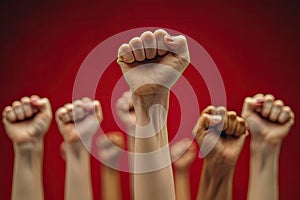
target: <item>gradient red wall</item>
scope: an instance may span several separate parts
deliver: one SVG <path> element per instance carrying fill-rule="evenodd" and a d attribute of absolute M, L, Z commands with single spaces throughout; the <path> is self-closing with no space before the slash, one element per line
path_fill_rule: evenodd
<path fill-rule="evenodd" d="M 75 2 L 69 3 L 61 1 L 44 3 L 37 2 L 1 3 L 0 12 L 0 109 L 25 95 L 37 94 L 48 97 L 51 101 L 53 110 L 72 100 L 73 85 L 78 68 L 89 52 L 97 45 L 110 36 L 129 29 L 148 26 L 165 27 L 179 31 L 187 34 L 201 44 L 209 53 L 217 65 L 224 81 L 227 95 L 228 108 L 240 112 L 244 97 L 258 93 L 271 93 L 285 102 L 293 108 L 296 114 L 296 122 L 291 133 L 284 141 L 280 161 L 280 198 L 290 200 L 299 198 L 300 161 L 299 156 L 300 150 L 299 146 L 300 136 L 297 131 L 300 127 L 297 118 L 300 114 L 299 75 L 299 38 L 300 32 L 299 15 L 299 5 L 290 2 L 278 3 L 271 1 L 261 1 L 254 3 L 230 2 L 226 1 L 210 3 L 177 0 L 169 1 L 115 1 L 111 0 L 94 3 L 90 1 Z M 62 141 L 54 120 L 45 140 L 44 176 L 45 199 L 63 200 L 65 165 L 60 156 L 59 146 Z M 114 84 L 120 77 L 121 73 L 116 63 L 112 63 L 106 71 L 104 77 L 100 80 L 96 96 L 101 101 L 105 118 L 101 127 L 106 131 L 119 130 L 113 119 L 110 108 L 110 102 L 111 92 Z M 0 132 L 0 199 L 10 199 L 13 167 L 13 152 L 12 143 L 6 135 L 1 123 Z M 234 199 L 246 199 L 249 165 L 249 137 L 236 167 L 234 182 Z M 200 75 L 195 73 L 194 67 L 189 67 L 184 74 L 196 90 L 201 109 L 210 104 L 210 99 L 207 88 Z M 176 132 L 180 115 L 178 100 L 172 95 L 170 106 L 169 126 L 171 139 Z M 197 159 L 191 169 L 191 185 L 193 199 L 196 194 L 203 160 Z M 98 160 L 92 159 L 92 173 L 94 194 L 95 200 L 100 199 L 100 175 Z M 128 184 L 128 174 L 122 172 L 123 193 L 124 199 L 129 199 Z"/>

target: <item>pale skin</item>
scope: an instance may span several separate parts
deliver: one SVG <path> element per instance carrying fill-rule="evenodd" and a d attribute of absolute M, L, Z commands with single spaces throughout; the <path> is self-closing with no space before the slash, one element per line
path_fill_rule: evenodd
<path fill-rule="evenodd" d="M 195 159 L 196 155 L 196 144 L 191 141 L 190 139 L 186 138 L 185 138 L 174 144 L 171 148 L 171 155 L 174 160 L 173 163 L 175 178 L 175 187 L 176 199 L 179 200 L 191 200 L 190 189 L 189 170 L 191 165 Z"/>
<path fill-rule="evenodd" d="M 245 98 L 242 115 L 248 123 L 251 134 L 251 140 L 250 147 L 251 151 L 250 164 L 250 173 L 248 193 L 248 200 L 275 200 L 279 198 L 278 181 L 278 177 L 279 157 L 281 145 L 283 140 L 288 134 L 295 120 L 294 113 L 290 107 L 284 105 L 283 101 L 275 99 L 273 95 L 269 94 L 265 95 L 261 94 Z"/>
<path fill-rule="evenodd" d="M 127 91 L 122 94 L 122 96 L 117 100 L 116 105 L 116 112 L 120 120 L 122 121 L 126 128 L 127 134 L 128 147 L 130 152 L 134 152 L 134 138 L 133 136 L 135 133 L 136 117 L 134 109 L 133 102 L 131 96 L 132 95 L 130 91 Z M 131 195 L 135 194 L 134 193 L 133 186 L 133 177 L 131 172 L 130 177 L 130 185 Z M 133 168 L 133 161 L 132 157 L 130 157 L 129 164 L 130 170 L 134 169 Z"/>
<path fill-rule="evenodd" d="M 168 144 L 168 137 L 167 128 L 165 122 L 166 116 L 168 109 L 170 88 L 176 82 L 180 75 L 185 69 L 189 63 L 189 54 L 186 40 L 184 36 L 169 36 L 167 32 L 163 30 L 157 30 L 153 33 L 149 31 L 143 33 L 140 37 L 136 37 L 132 39 L 126 44 L 121 45 L 118 51 L 118 62 L 126 80 L 133 94 L 133 104 L 136 116 L 136 124 L 142 128 L 150 124 L 152 129 L 152 136 L 145 138 L 134 138 L 134 153 L 146 153 L 158 150 Z M 175 199 L 174 184 L 172 173 L 171 164 L 163 168 L 146 173 L 134 174 L 134 199 Z M 149 115 L 149 109 L 156 104 L 160 105 L 165 112 L 161 110 L 157 113 L 153 113 Z M 159 155 L 162 160 L 170 160 L 170 153 L 165 151 Z M 144 163 L 137 161 L 135 156 L 134 161 L 134 168 L 140 168 Z M 146 135 L 141 129 L 136 129 L 135 135 Z M 146 161 L 152 164 L 158 162 L 155 160 L 151 161 L 151 159 Z M 153 131 L 159 126 L 159 131 Z M 146 66 L 141 64 L 148 64 Z"/>
<path fill-rule="evenodd" d="M 89 200 L 93 199 L 90 169 L 90 155 L 87 148 L 91 148 L 92 140 L 94 135 L 100 126 L 103 118 L 100 102 L 86 97 L 71 103 L 69 103 L 60 108 L 56 112 L 56 121 L 60 132 L 64 139 L 64 142 L 62 146 L 63 152 L 63 156 L 66 162 L 65 196 L 66 200 L 77 200 L 85 199 Z"/>
<path fill-rule="evenodd" d="M 202 113 L 193 131 L 196 140 L 200 148 L 203 153 L 211 144 L 213 146 L 204 159 L 204 163 L 201 176 L 200 183 L 198 190 L 197 199 L 216 200 L 228 200 L 232 199 L 232 184 L 235 166 L 244 144 L 245 139 L 248 134 L 245 120 L 237 115 L 235 111 L 227 111 L 225 107 L 220 107 L 208 106 Z M 220 134 L 222 130 L 222 136 Z"/>
<path fill-rule="evenodd" d="M 6 131 L 13 143 L 15 156 L 14 161 L 13 186 L 12 187 L 12 200 L 39 200 L 44 199 L 44 195 L 42 179 L 42 165 L 43 161 L 44 141 L 43 143 L 44 136 L 48 130 L 52 119 L 52 112 L 50 103 L 47 98 L 41 98 L 36 95 L 29 97 L 24 97 L 19 101 L 13 102 L 11 106 L 6 106 L 2 114 L 2 120 Z"/>
<path fill-rule="evenodd" d="M 121 153 L 121 149 L 123 149 L 125 144 L 123 135 L 119 132 L 110 132 L 105 135 L 107 136 L 101 135 L 98 139 L 97 145 L 98 147 L 98 151 L 99 157 L 102 162 L 101 166 L 102 200 L 121 200 L 122 198 L 121 185 L 120 174 L 118 170 L 117 171 L 118 163 Z"/>

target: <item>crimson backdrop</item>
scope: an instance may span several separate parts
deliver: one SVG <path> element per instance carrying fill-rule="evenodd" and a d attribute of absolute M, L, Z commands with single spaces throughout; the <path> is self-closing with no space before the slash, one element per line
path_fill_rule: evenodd
<path fill-rule="evenodd" d="M 54 110 L 72 99 L 72 89 L 75 76 L 80 65 L 88 53 L 100 42 L 117 33 L 133 28 L 151 26 L 170 28 L 187 34 L 200 43 L 209 53 L 219 68 L 224 81 L 227 94 L 228 108 L 240 112 L 244 97 L 258 92 L 271 93 L 282 99 L 294 109 L 296 116 L 300 115 L 300 100 L 298 80 L 299 70 L 299 6 L 293 2 L 277 3 L 270 1 L 263 1 L 248 3 L 222 1 L 210 3 L 198 1 L 184 1 L 180 0 L 166 1 L 153 0 L 149 1 L 111 1 L 89 1 L 75 2 L 59 1 L 43 2 L 24 1 L 1 3 L 0 12 L 0 92 L 0 109 L 25 95 L 37 94 L 50 98 Z M 45 139 L 44 186 L 46 199 L 63 199 L 65 165 L 60 157 L 59 146 L 62 141 L 54 121 Z M 289 200 L 300 198 L 298 181 L 300 177 L 299 145 L 300 137 L 296 130 L 300 128 L 297 120 L 292 132 L 285 140 L 280 159 L 280 198 Z M 11 142 L 6 135 L 1 123 L 0 132 L 0 199 L 10 199 L 13 166 L 13 151 Z M 234 181 L 234 199 L 245 199 L 247 190 L 249 158 L 249 138 L 241 155 L 236 169 Z M 97 98 L 101 101 L 102 105 L 110 105 L 111 89 L 121 73 L 116 63 L 112 63 L 106 71 L 98 86 Z M 191 66 L 184 74 L 196 90 L 201 109 L 210 104 L 210 100 L 206 86 L 200 77 Z M 172 95 L 169 122 L 170 136 L 176 132 L 180 113 L 177 99 Z M 96 200 L 101 197 L 99 164 L 96 159 L 92 159 L 92 169 L 94 196 Z M 202 160 L 197 159 L 191 169 L 191 184 L 193 200 L 195 197 L 202 164 Z M 101 127 L 106 131 L 118 130 L 111 114 L 110 106 L 103 106 L 105 118 Z M 123 193 L 124 199 L 128 199 L 128 174 L 122 172 Z"/>

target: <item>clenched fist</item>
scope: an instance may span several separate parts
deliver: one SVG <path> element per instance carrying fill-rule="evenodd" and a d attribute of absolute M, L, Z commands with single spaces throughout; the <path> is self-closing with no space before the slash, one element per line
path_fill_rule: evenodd
<path fill-rule="evenodd" d="M 176 159 L 173 163 L 175 170 L 181 170 L 179 171 L 188 170 L 194 160 L 196 156 L 196 145 L 192 141 L 187 138 L 185 138 L 180 141 L 174 144 L 171 148 L 171 155 L 173 159 Z"/>
<path fill-rule="evenodd" d="M 295 117 L 293 112 L 289 106 L 285 106 L 281 100 L 275 100 L 274 96 L 270 94 L 265 95 L 261 94 L 258 94 L 253 97 L 247 97 L 244 102 L 243 110 L 242 111 L 242 115 L 248 123 L 253 140 L 254 139 L 259 142 L 264 142 L 268 144 L 281 144 L 283 139 L 289 132 L 291 128 L 294 123 Z"/>
<path fill-rule="evenodd" d="M 2 114 L 2 118 L 5 129 L 8 135 L 12 140 L 16 144 L 33 143 L 37 141 L 38 139 L 42 139 L 44 135 L 48 130 L 52 119 L 52 114 L 50 102 L 47 98 L 41 98 L 36 95 L 30 97 L 24 97 L 19 101 L 13 102 L 12 106 L 6 106 Z"/>
<path fill-rule="evenodd" d="M 193 133 L 202 151 L 203 152 L 208 153 L 205 159 L 208 159 L 215 163 L 222 164 L 228 166 L 235 166 L 236 163 L 243 146 L 245 139 L 248 134 L 246 123 L 244 119 L 240 117 L 233 111 L 227 111 L 225 107 L 219 107 L 209 106 L 205 109 L 204 109 L 193 131 Z"/>
<path fill-rule="evenodd" d="M 104 164 L 108 164 L 113 167 L 117 167 L 116 165 L 119 158 L 121 154 L 121 149 L 123 149 L 125 145 L 124 137 L 123 137 L 122 133 L 118 132 L 111 132 L 107 134 L 105 135 L 107 136 L 101 135 L 98 139 L 97 144 L 98 150 L 98 154 L 100 158 L 104 163 Z"/>
<path fill-rule="evenodd" d="M 126 80 L 129 85 L 132 92 L 136 95 L 153 95 L 162 93 L 171 88 L 188 65 L 190 60 L 187 42 L 185 36 L 170 36 L 166 31 L 159 29 L 153 33 L 149 31 L 144 32 L 140 37 L 136 37 L 130 40 L 128 44 L 121 45 L 118 51 L 118 62 L 124 75 Z"/>
<path fill-rule="evenodd" d="M 132 99 L 130 98 L 131 96 L 131 92 L 129 91 L 125 92 L 124 92 L 122 96 L 117 100 L 116 107 L 116 112 L 121 121 L 123 122 L 127 129 L 129 131 L 133 129 L 135 129 L 136 119 L 136 117 Z"/>
<path fill-rule="evenodd" d="M 56 119 L 59 130 L 64 138 L 67 143 L 78 142 L 81 138 L 86 145 L 87 143 L 89 148 L 93 137 L 96 132 L 100 126 L 103 118 L 101 106 L 98 100 L 93 101 L 86 97 L 82 99 L 74 101 L 73 103 L 69 103 L 60 108 L 56 112 Z"/>

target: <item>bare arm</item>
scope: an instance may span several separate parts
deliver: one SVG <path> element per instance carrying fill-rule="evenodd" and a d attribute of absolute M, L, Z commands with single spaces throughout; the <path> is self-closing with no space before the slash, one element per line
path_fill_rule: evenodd
<path fill-rule="evenodd" d="M 134 176 L 134 197 L 137 199 L 175 199 L 174 184 L 168 146 L 168 136 L 166 124 L 170 89 L 180 76 L 187 66 L 189 62 L 189 55 L 186 41 L 183 36 L 170 37 L 164 30 L 158 30 L 153 33 L 149 31 L 143 33 L 140 37 L 136 37 L 130 40 L 128 44 L 124 44 L 119 48 L 118 57 L 118 62 L 126 80 L 133 94 L 133 103 L 136 116 L 136 125 L 134 144 L 134 150 L 135 154 L 152 155 L 145 159 L 140 156 L 134 156 L 134 169 L 136 173 Z M 160 151 L 154 155 L 150 153 L 164 148 L 164 151 Z M 161 162 L 166 163 L 163 168 L 159 167 Z M 157 109 L 157 106 L 162 109 Z"/>
<path fill-rule="evenodd" d="M 14 162 L 14 168 L 12 192 L 12 199 L 15 200 L 21 199 L 28 200 L 39 200 L 44 198 L 42 175 L 42 169 L 44 145 L 43 141 L 45 133 L 48 131 L 52 117 L 51 107 L 48 99 L 39 97 L 35 95 L 29 97 L 24 97 L 19 101 L 15 101 L 12 106 L 7 106 L 3 112 L 3 120 L 4 126 L 8 135 L 13 141 L 15 155 Z"/>
<path fill-rule="evenodd" d="M 84 199 L 89 200 L 93 199 L 91 179 L 90 168 L 90 155 L 87 149 L 91 147 L 93 137 L 99 127 L 102 120 L 102 113 L 100 103 L 97 101 L 93 101 L 88 98 L 84 98 L 81 100 L 77 100 L 72 103 L 67 104 L 63 107 L 59 108 L 56 113 L 56 122 L 65 142 L 64 155 L 66 162 L 65 196 L 65 200 L 80 200 Z"/>
<path fill-rule="evenodd" d="M 191 197 L 190 184 L 189 171 L 190 167 L 196 156 L 196 145 L 190 140 L 186 138 L 174 144 L 171 148 L 171 153 L 173 161 L 174 172 L 175 178 L 175 189 L 176 199 L 179 200 L 189 200 Z"/>
<path fill-rule="evenodd" d="M 279 155 L 282 142 L 284 138 L 289 132 L 294 122 L 294 114 L 289 106 L 284 106 L 284 103 L 280 100 L 275 100 L 274 96 L 269 94 L 267 95 L 258 94 L 253 97 L 247 97 L 245 100 L 242 114 L 247 121 L 248 122 L 251 134 L 251 142 L 250 146 L 251 150 L 250 165 L 250 172 L 248 194 L 248 199 L 252 200 L 275 200 L 279 198 L 278 179 Z"/>
<path fill-rule="evenodd" d="M 122 200 L 121 182 L 120 177 L 120 173 L 118 170 L 119 163 L 119 159 L 121 155 L 121 151 L 124 147 L 124 139 L 122 133 L 118 132 L 111 132 L 106 134 L 106 136 L 103 135 L 98 138 L 98 152 L 101 163 L 101 175 L 102 197 L 103 200 Z"/>

